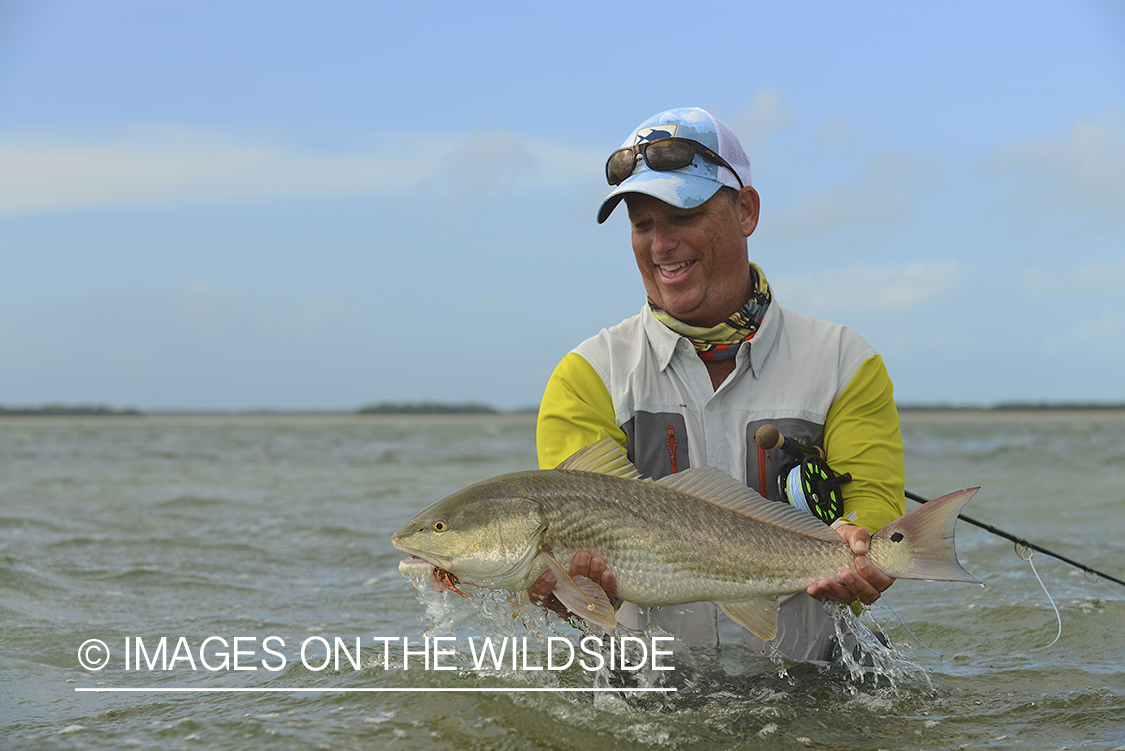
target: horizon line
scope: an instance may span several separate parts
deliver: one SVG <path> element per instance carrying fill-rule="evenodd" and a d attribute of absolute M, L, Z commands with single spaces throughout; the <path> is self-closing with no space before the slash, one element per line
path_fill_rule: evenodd
<path fill-rule="evenodd" d="M 0 417 L 68 416 L 115 417 L 178 416 L 412 416 L 500 416 L 537 414 L 539 405 L 514 408 L 498 408 L 482 403 L 405 402 L 355 408 L 252 407 L 248 408 L 190 408 L 162 407 L 156 408 L 112 407 L 100 404 L 64 403 L 53 402 L 35 406 L 6 406 L 0 403 Z M 895 404 L 900 412 L 922 411 L 1067 411 L 1125 410 L 1125 401 L 1093 400 L 1017 400 L 990 403 L 938 402 L 904 402 Z"/>
<path fill-rule="evenodd" d="M 532 693 L 561 692 L 567 693 L 592 692 L 678 692 L 677 687 L 639 687 L 635 688 L 595 687 L 526 687 L 522 688 L 506 687 L 404 687 L 395 688 L 371 687 L 181 687 L 75 687 L 74 692 L 107 693 L 414 693 L 437 692 L 476 692 L 480 693 L 497 692 Z"/>

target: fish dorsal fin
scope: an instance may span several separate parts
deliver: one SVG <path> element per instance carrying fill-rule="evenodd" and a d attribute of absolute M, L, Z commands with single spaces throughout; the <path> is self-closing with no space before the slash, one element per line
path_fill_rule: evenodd
<path fill-rule="evenodd" d="M 557 469 L 563 470 L 591 472 L 632 479 L 642 479 L 640 473 L 622 452 L 617 443 L 611 437 L 607 436 L 594 443 L 576 452 L 558 465 Z"/>
<path fill-rule="evenodd" d="M 827 541 L 841 542 L 839 535 L 830 527 L 818 519 L 785 503 L 768 500 L 720 470 L 706 466 L 686 470 L 660 479 L 657 484 L 695 498 L 699 500 L 790 531 Z"/>

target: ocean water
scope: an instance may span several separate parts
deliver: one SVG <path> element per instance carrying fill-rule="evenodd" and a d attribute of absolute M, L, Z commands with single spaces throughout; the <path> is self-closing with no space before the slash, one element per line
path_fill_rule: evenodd
<path fill-rule="evenodd" d="M 589 661 L 553 671 L 585 634 L 567 623 L 475 588 L 440 594 L 400 576 L 389 536 L 409 517 L 438 498 L 478 479 L 534 466 L 534 422 L 528 417 L 263 417 L 12 418 L 0 420 L 0 748 L 9 749 L 289 749 L 590 749 L 594 748 L 825 749 L 1125 749 L 1125 587 L 1096 580 L 1046 555 L 1022 556 L 1013 544 L 962 522 L 956 534 L 961 562 L 987 586 L 898 581 L 881 605 L 864 614 L 856 629 L 883 631 L 892 641 L 889 650 L 868 639 L 873 668 L 823 667 L 775 659 L 751 660 L 736 651 L 692 654 L 671 663 L 648 653 L 658 642 L 631 643 L 627 666 L 648 660 L 646 669 L 611 672 Z M 966 486 L 983 486 L 964 513 L 1125 579 L 1125 416 L 1119 413 L 904 414 L 909 489 L 929 498 Z M 486 640 L 509 647 L 499 667 L 473 654 Z"/>

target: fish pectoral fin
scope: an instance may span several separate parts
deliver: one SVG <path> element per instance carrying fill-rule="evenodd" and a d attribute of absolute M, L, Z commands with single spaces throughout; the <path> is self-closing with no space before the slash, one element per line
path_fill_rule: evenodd
<path fill-rule="evenodd" d="M 575 615 L 596 625 L 611 630 L 616 627 L 616 614 L 612 604 L 601 587 L 586 577 L 582 575 L 560 579 L 553 592 L 568 610 Z"/>
<path fill-rule="evenodd" d="M 764 641 L 770 641 L 776 637 L 778 628 L 779 602 L 777 596 L 771 596 L 738 603 L 716 603 L 720 610 L 734 621 Z"/>
<path fill-rule="evenodd" d="M 616 628 L 616 612 L 601 586 L 584 576 L 571 576 L 554 557 L 549 551 L 542 551 L 558 581 L 552 592 L 571 613 L 598 626 L 608 629 Z"/>

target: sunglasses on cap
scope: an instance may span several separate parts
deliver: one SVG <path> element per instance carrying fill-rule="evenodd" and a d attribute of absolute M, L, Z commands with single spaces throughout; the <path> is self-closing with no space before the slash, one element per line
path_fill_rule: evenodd
<path fill-rule="evenodd" d="M 610 185 L 619 185 L 632 175 L 635 169 L 638 157 L 642 158 L 650 169 L 657 171 L 669 171 L 682 168 L 691 164 L 696 153 L 729 170 L 738 180 L 740 187 L 745 187 L 738 174 L 724 159 L 711 149 L 698 142 L 686 138 L 671 137 L 641 143 L 634 146 L 620 149 L 612 153 L 606 163 L 606 177 Z"/>

